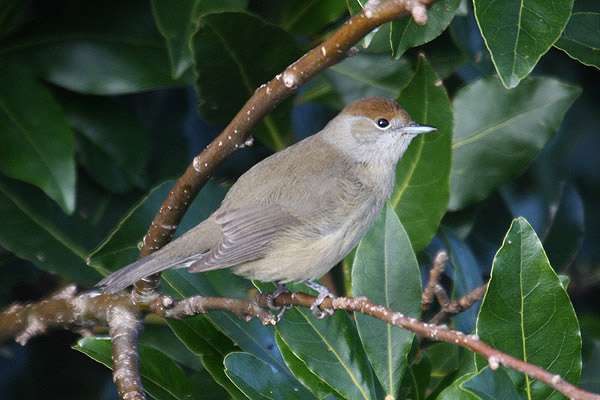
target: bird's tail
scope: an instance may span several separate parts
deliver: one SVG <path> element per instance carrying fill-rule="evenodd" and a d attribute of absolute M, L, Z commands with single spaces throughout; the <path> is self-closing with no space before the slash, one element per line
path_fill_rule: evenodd
<path fill-rule="evenodd" d="M 170 265 L 163 260 L 153 257 L 153 255 L 149 255 L 109 275 L 96 284 L 104 293 L 113 293 L 123 289 L 141 279 L 147 276 L 172 268 L 174 265 Z"/>
<path fill-rule="evenodd" d="M 222 232 L 219 226 L 210 220 L 206 220 L 187 232 L 181 237 L 155 252 L 111 274 L 99 282 L 96 286 L 100 287 L 103 292 L 108 293 L 113 293 L 123 289 L 141 279 L 148 276 L 165 270 L 183 268 L 188 267 L 202 256 L 204 252 L 208 250 L 218 242 L 222 236 Z"/>

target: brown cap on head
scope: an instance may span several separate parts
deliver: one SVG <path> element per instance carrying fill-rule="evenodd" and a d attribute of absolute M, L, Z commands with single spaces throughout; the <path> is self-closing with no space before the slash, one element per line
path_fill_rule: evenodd
<path fill-rule="evenodd" d="M 412 120 L 406 111 L 400 107 L 398 103 L 392 100 L 386 98 L 375 96 L 372 96 L 360 99 L 348 105 L 342 110 L 340 114 L 345 114 L 363 116 L 376 120 L 380 118 L 385 118 L 391 121 L 392 119 L 400 117 L 404 118 L 407 122 Z"/>

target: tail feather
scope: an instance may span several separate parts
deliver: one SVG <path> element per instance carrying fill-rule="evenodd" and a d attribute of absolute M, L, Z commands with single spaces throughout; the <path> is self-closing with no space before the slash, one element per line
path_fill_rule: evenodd
<path fill-rule="evenodd" d="M 162 271 L 170 268 L 172 265 L 167 264 L 162 260 L 154 258 L 151 254 L 109 275 L 99 282 L 98 282 L 96 286 L 100 287 L 103 292 L 108 293 L 113 293 L 123 289 L 141 279 L 145 277 Z"/>
<path fill-rule="evenodd" d="M 154 253 L 139 260 L 111 274 L 99 282 L 97 285 L 104 293 L 113 293 L 123 289 L 141 279 L 148 276 L 165 270 L 189 267 L 194 262 L 200 258 L 209 249 L 217 244 L 223 235 L 220 226 L 211 220 L 206 220 L 177 239 Z"/>

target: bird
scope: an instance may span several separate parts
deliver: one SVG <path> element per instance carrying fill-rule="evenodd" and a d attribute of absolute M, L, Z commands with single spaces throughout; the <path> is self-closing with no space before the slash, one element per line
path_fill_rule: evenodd
<path fill-rule="evenodd" d="M 277 294 L 285 290 L 285 283 L 293 281 L 303 282 L 320 293 L 311 308 L 317 314 L 320 303 L 328 296 L 334 297 L 326 287 L 315 282 L 346 256 L 373 225 L 394 188 L 396 167 L 414 137 L 437 130 L 431 126 L 417 124 L 396 101 L 384 97 L 372 96 L 351 102 L 320 131 L 262 160 L 238 178 L 229 190 L 220 205 L 208 218 L 161 249 L 107 276 L 97 284 L 104 293 L 114 293 L 145 277 L 165 270 L 185 268 L 192 273 L 228 268 L 235 274 L 251 279 L 278 283 Z"/>

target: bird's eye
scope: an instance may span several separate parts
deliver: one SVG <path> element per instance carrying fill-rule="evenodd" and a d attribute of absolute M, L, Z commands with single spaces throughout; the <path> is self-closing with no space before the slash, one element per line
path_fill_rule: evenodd
<path fill-rule="evenodd" d="M 384 128 L 388 127 L 390 123 L 389 122 L 388 120 L 384 118 L 381 118 L 377 120 L 376 123 L 379 128 Z"/>

